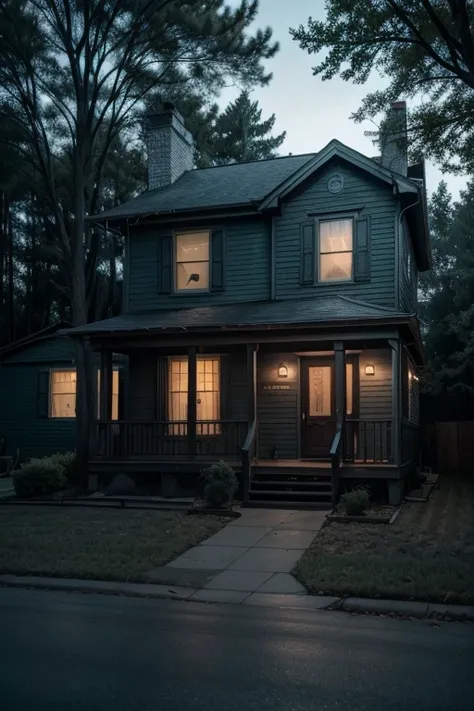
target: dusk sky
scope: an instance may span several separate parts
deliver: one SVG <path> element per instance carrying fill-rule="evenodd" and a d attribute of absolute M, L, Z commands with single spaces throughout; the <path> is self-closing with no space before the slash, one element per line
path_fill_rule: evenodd
<path fill-rule="evenodd" d="M 353 85 L 336 78 L 325 82 L 312 74 L 312 67 L 316 64 L 315 57 L 302 50 L 289 34 L 289 28 L 307 24 L 308 17 L 320 18 L 324 16 L 324 0 L 260 0 L 260 10 L 256 25 L 260 27 L 272 26 L 275 40 L 279 41 L 281 48 L 276 57 L 268 62 L 268 68 L 274 75 L 272 82 L 267 88 L 257 88 L 252 94 L 252 98 L 258 99 L 264 120 L 273 113 L 277 116 L 273 133 L 287 132 L 286 140 L 279 150 L 281 155 L 312 152 L 322 149 L 331 139 L 335 138 L 366 155 L 371 156 L 378 154 L 371 138 L 364 136 L 364 131 L 377 129 L 372 123 L 356 124 L 349 118 L 350 114 L 359 107 L 362 99 L 370 91 L 383 87 L 386 80 L 377 76 L 372 77 L 365 85 Z M 445 174 L 445 178 L 453 197 L 457 198 L 460 190 L 465 186 L 466 178 Z M 432 192 L 443 177 L 441 171 L 429 162 L 427 172 L 428 191 Z M 219 102 L 223 106 L 237 95 L 238 90 L 229 88 L 224 91 Z"/>

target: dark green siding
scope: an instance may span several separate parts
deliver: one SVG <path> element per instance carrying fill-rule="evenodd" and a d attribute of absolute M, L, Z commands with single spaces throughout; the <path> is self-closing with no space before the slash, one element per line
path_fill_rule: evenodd
<path fill-rule="evenodd" d="M 360 376 L 360 417 L 363 419 L 382 418 L 391 419 L 392 415 L 392 369 L 391 352 L 389 349 L 363 350 L 359 356 Z M 366 364 L 373 364 L 375 367 L 375 373 L 372 377 L 365 374 Z"/>
<path fill-rule="evenodd" d="M 265 221 L 263 217 L 259 220 L 232 219 L 225 224 L 225 289 L 216 293 L 193 295 L 171 295 L 159 293 L 157 281 L 157 268 L 159 228 L 148 227 L 137 229 L 130 234 L 128 253 L 129 257 L 128 296 L 129 311 L 136 312 L 148 310 L 193 307 L 204 305 L 270 299 L 270 239 L 271 227 L 269 219 Z"/>
<path fill-rule="evenodd" d="M 284 201 L 282 216 L 276 218 L 276 298 L 286 298 L 318 296 L 340 294 L 364 300 L 384 306 L 395 307 L 394 261 L 395 257 L 395 219 L 397 204 L 390 187 L 359 170 L 346 164 L 334 162 L 304 184 Z M 350 211 L 364 207 L 358 214 L 362 217 L 370 216 L 371 225 L 370 280 L 363 283 L 323 284 L 301 286 L 300 281 L 301 253 L 300 248 L 300 225 L 307 220 L 310 213 L 325 215 L 335 211 Z M 344 188 L 339 194 L 333 195 L 327 190 L 328 178 L 335 173 L 343 174 Z"/>
<path fill-rule="evenodd" d="M 157 380 L 158 364 L 156 351 L 152 350 L 145 350 L 138 352 L 132 352 L 129 357 L 129 407 L 130 419 L 135 420 L 155 420 L 157 417 Z"/>
<path fill-rule="evenodd" d="M 246 354 L 235 353 L 226 358 L 221 359 L 223 369 L 227 368 L 227 376 L 224 371 L 223 376 L 229 378 L 229 404 L 227 407 L 225 402 L 222 403 L 222 413 L 227 418 L 226 407 L 228 411 L 228 418 L 232 420 L 247 420 L 248 400 L 248 392 L 246 362 Z"/>
<path fill-rule="evenodd" d="M 411 314 L 417 310 L 417 269 L 414 257 L 413 249 L 407 225 L 405 218 L 403 218 L 402 227 L 400 234 L 400 263 L 399 267 L 400 283 L 400 309 Z"/>
<path fill-rule="evenodd" d="M 299 446 L 298 437 L 298 401 L 299 359 L 295 354 L 273 355 L 258 354 L 258 365 L 257 389 L 259 426 L 258 435 L 258 453 L 260 458 L 265 459 L 273 458 L 276 449 L 279 458 L 297 458 Z M 283 360 L 288 368 L 288 378 L 283 382 L 277 378 L 278 366 Z M 289 388 L 284 390 L 269 390 L 264 388 L 271 385 L 283 385 Z"/>

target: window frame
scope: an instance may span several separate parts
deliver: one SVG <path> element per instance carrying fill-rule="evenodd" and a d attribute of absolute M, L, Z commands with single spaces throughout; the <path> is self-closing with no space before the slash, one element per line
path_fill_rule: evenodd
<path fill-rule="evenodd" d="M 171 388 L 170 373 L 172 360 L 187 361 L 189 356 L 183 355 L 171 355 L 166 358 L 167 367 L 166 404 L 166 418 L 169 426 L 166 429 L 168 437 L 174 437 L 181 438 L 187 436 L 187 428 L 188 420 L 175 420 L 170 418 L 170 400 Z M 219 385 L 218 396 L 218 416 L 214 421 L 219 423 L 222 419 L 223 374 L 222 365 L 223 359 L 222 354 L 201 354 L 196 356 L 196 367 L 199 360 L 217 360 L 219 365 L 218 381 Z M 196 412 L 196 434 L 199 439 L 214 439 L 222 434 L 222 428 L 220 424 L 214 425 L 215 432 L 211 433 L 203 433 L 198 430 L 200 423 L 209 421 L 207 420 L 198 420 Z M 175 432 L 173 428 L 183 426 L 183 432 Z M 196 383 L 196 398 L 198 392 Z M 186 392 L 187 398 L 187 390 L 177 392 Z M 216 391 L 207 391 L 211 393 Z"/>
<path fill-rule="evenodd" d="M 193 295 L 201 295 L 211 293 L 212 263 L 212 229 L 209 227 L 196 227 L 192 228 L 173 230 L 172 237 L 172 259 L 173 277 L 172 281 L 173 287 L 173 295 L 179 297 Z M 177 255 L 177 237 L 181 235 L 201 233 L 207 232 L 208 236 L 208 287 L 201 289 L 191 289 L 189 290 L 177 288 L 177 268 L 178 264 Z M 207 260 L 200 260 L 203 263 Z"/>
<path fill-rule="evenodd" d="M 64 366 L 65 367 L 54 367 L 49 369 L 48 392 L 48 419 L 55 420 L 71 421 L 76 419 L 77 387 L 77 368 Z M 70 373 L 74 372 L 76 375 L 76 386 L 74 394 L 75 399 L 74 404 L 74 416 L 55 416 L 52 414 L 53 408 L 53 397 L 54 395 L 52 386 L 53 380 L 53 373 L 58 373 L 60 372 L 66 372 Z"/>
<path fill-rule="evenodd" d="M 315 218 L 315 239 L 316 243 L 315 248 L 315 285 L 320 286 L 342 285 L 345 284 L 355 283 L 354 275 L 355 263 L 354 265 L 355 245 L 355 226 L 358 215 L 356 212 L 342 212 L 340 213 L 332 213 L 320 215 Z M 340 221 L 343 220 L 350 220 L 352 227 L 352 250 L 350 250 L 351 256 L 351 276 L 349 279 L 327 280 L 321 280 L 321 231 L 320 227 L 321 223 L 326 222 Z M 348 254 L 349 250 L 342 252 L 335 252 L 332 254 Z M 323 254 L 331 254 L 327 252 Z"/>

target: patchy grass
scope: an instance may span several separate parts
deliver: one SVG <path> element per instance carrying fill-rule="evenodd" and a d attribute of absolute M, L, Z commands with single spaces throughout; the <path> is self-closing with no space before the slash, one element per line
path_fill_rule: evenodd
<path fill-rule="evenodd" d="M 457 477 L 439 478 L 440 486 L 426 503 L 408 503 L 403 505 L 400 514 L 393 525 L 347 524 L 332 523 L 322 529 L 312 545 L 296 565 L 293 573 L 310 591 L 336 595 L 424 600 L 456 603 L 474 603 L 474 475 L 469 479 Z"/>
<path fill-rule="evenodd" d="M 188 516 L 179 512 L 69 508 L 54 509 L 13 506 L 0 506 L 0 572 L 61 577 L 142 582 L 147 580 L 147 572 L 163 565 L 222 528 L 228 520 L 212 516 Z"/>

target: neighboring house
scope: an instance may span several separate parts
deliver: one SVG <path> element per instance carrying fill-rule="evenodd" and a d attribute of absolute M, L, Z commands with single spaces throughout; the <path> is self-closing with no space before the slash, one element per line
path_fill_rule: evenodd
<path fill-rule="evenodd" d="M 392 503 L 400 501 L 407 475 L 417 467 L 419 434 L 417 367 L 424 362 L 417 315 L 417 273 L 431 266 L 423 164 L 407 167 L 405 105 L 399 102 L 391 108 L 399 130 L 385 145 L 381 159 L 370 159 L 334 140 L 318 153 L 194 170 L 192 139 L 172 104 L 150 119 L 148 131 L 149 190 L 134 200 L 94 217 L 122 229 L 126 241 L 124 315 L 70 330 L 71 337 L 89 337 L 95 349 L 100 350 L 105 392 L 110 386 L 112 353 L 128 355 L 128 383 L 125 394 L 125 417 L 115 424 L 110 419 L 110 397 L 104 396 L 97 441 L 90 463 L 91 474 L 115 471 L 197 474 L 205 461 L 225 459 L 241 471 L 245 501 L 256 504 L 315 504 L 337 500 L 341 480 L 383 480 Z"/>
<path fill-rule="evenodd" d="M 59 332 L 71 324 L 58 323 L 43 330 L 0 349 L 0 440 L 3 440 L 6 453 L 13 456 L 19 450 L 20 460 L 45 456 L 58 452 L 74 450 L 76 433 L 75 412 L 76 386 L 75 351 L 73 341 Z M 113 370 L 112 418 L 119 419 L 119 371 Z"/>

